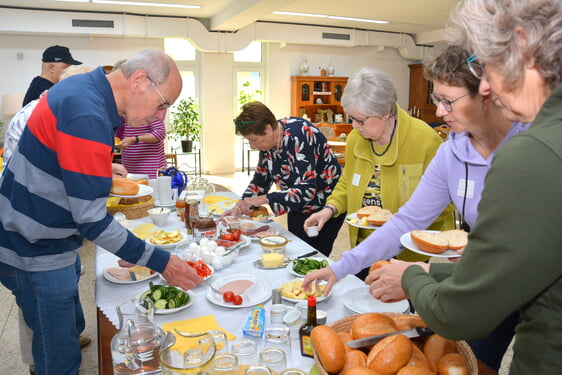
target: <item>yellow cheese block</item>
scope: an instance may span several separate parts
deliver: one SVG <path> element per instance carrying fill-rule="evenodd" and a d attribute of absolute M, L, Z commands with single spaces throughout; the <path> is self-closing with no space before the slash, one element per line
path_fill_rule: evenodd
<path fill-rule="evenodd" d="M 280 267 L 283 263 L 284 258 L 282 254 L 276 253 L 268 253 L 266 254 L 262 254 L 262 263 L 263 267 L 268 268 L 273 268 Z"/>
<path fill-rule="evenodd" d="M 207 204 L 215 204 L 219 202 L 230 200 L 230 198 L 229 197 L 213 195 L 208 195 L 204 197 L 204 203 Z"/>
<path fill-rule="evenodd" d="M 141 224 L 137 226 L 137 227 L 133 229 L 133 233 L 139 238 L 141 239 L 145 239 L 153 235 L 157 228 L 153 223 L 144 223 L 146 224 Z"/>

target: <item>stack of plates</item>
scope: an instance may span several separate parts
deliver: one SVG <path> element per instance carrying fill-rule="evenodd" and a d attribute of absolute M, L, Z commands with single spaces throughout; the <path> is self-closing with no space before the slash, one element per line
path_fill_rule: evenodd
<path fill-rule="evenodd" d="M 409 312 L 409 303 L 405 300 L 397 302 L 387 303 L 382 302 L 374 298 L 369 292 L 369 287 L 365 286 L 350 290 L 346 294 L 343 300 L 344 304 L 344 312 L 345 316 L 349 316 L 358 314 L 374 312 L 382 312 L 405 313 Z"/>

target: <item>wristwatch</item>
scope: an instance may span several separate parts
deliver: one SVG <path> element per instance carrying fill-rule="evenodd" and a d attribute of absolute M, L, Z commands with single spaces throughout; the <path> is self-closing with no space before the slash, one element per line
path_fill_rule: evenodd
<path fill-rule="evenodd" d="M 139 136 L 135 136 L 135 140 L 134 144 L 138 144 L 140 141 L 139 140 Z"/>

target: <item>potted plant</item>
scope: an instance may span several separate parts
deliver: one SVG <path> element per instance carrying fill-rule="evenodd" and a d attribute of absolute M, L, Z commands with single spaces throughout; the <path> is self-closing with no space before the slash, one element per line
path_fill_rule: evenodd
<path fill-rule="evenodd" d="M 192 152 L 193 141 L 200 141 L 200 135 L 202 128 L 202 126 L 199 121 L 198 105 L 193 97 L 189 97 L 186 99 L 181 99 L 175 109 L 171 112 L 172 122 L 171 126 L 173 133 L 169 136 L 176 140 L 181 140 L 182 148 L 182 152 Z"/>
<path fill-rule="evenodd" d="M 262 91 L 257 89 L 253 89 L 252 86 L 251 82 L 247 81 L 246 82 L 242 84 L 242 89 L 239 93 L 238 102 L 241 110 L 246 103 L 260 99 L 261 95 L 262 95 Z"/>

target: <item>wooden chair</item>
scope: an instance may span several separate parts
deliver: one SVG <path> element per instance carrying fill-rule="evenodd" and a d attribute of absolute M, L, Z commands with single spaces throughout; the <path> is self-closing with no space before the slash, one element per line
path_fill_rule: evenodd
<path fill-rule="evenodd" d="M 177 156 L 174 152 L 174 154 L 166 154 L 165 156 L 167 165 L 171 165 L 172 166 L 177 167 Z"/>
<path fill-rule="evenodd" d="M 318 127 L 318 128 L 322 134 L 327 138 L 325 139 L 332 139 L 336 137 L 335 131 L 332 127 L 324 126 L 320 126 L 322 127 Z"/>

